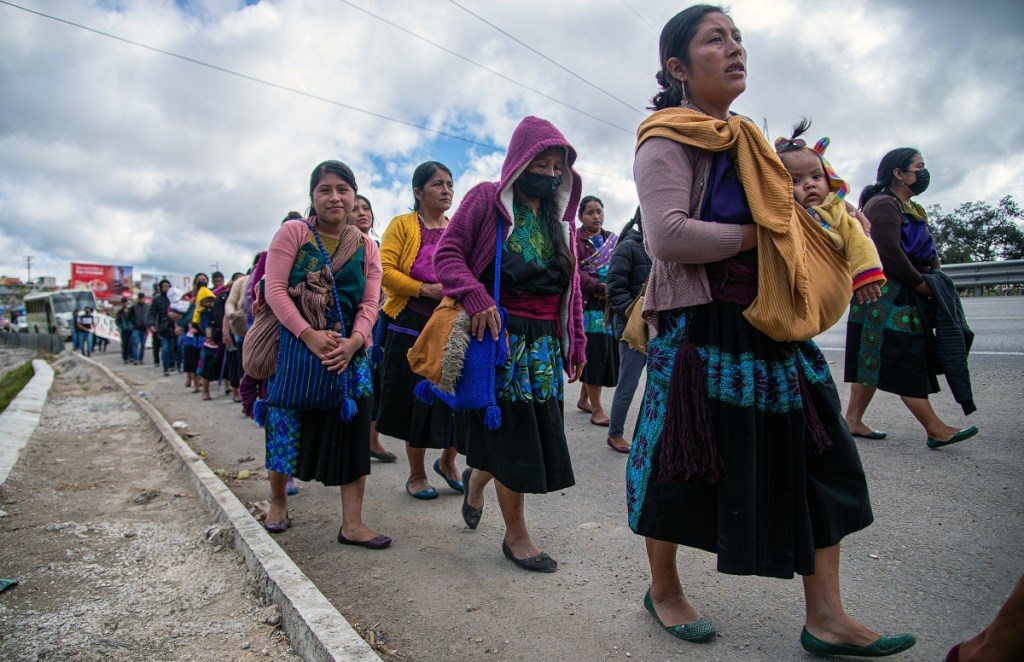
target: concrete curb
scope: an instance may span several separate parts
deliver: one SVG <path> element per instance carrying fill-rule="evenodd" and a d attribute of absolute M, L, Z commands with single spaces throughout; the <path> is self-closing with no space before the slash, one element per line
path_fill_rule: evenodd
<path fill-rule="evenodd" d="M 0 485 L 4 484 L 18 458 L 20 451 L 27 443 L 40 422 L 41 414 L 54 378 L 53 370 L 46 361 L 39 359 L 32 359 L 32 366 L 35 374 L 0 416 Z"/>
<path fill-rule="evenodd" d="M 158 410 L 107 367 L 86 357 L 76 357 L 96 367 L 109 377 L 150 419 L 165 440 L 176 452 L 183 471 L 218 522 L 226 522 L 232 527 L 235 547 L 244 557 L 247 567 L 256 575 L 262 594 L 280 608 L 283 628 L 288 635 L 295 651 L 306 660 L 341 660 L 361 662 L 380 662 L 380 658 L 256 520 L 250 514 L 244 505 L 225 484 L 185 442 Z"/>

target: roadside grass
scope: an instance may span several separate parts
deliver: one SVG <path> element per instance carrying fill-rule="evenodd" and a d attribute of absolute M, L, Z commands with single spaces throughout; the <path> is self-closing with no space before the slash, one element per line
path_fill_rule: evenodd
<path fill-rule="evenodd" d="M 26 363 L 8 372 L 0 383 L 0 413 L 6 410 L 10 403 L 31 379 L 34 375 L 31 361 L 27 361 Z"/>

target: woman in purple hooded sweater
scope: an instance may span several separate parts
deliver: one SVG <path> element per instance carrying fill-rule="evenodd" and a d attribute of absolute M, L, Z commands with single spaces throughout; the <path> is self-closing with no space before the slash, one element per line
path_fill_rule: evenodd
<path fill-rule="evenodd" d="M 577 152 L 549 121 L 527 116 L 512 134 L 499 182 L 481 183 L 468 192 L 438 245 L 434 265 L 445 295 L 455 297 L 471 317 L 473 334 L 482 339 L 486 332 L 496 338 L 501 324 L 492 292 L 498 227 L 503 237 L 499 304 L 508 310 L 509 358 L 497 372 L 495 383 L 502 424 L 496 431 L 487 429 L 482 411 L 456 414 L 456 443 L 469 464 L 462 477 L 465 492 L 462 513 L 468 527 L 475 529 L 482 515 L 484 486 L 493 477 L 506 530 L 501 550 L 514 564 L 533 572 L 555 572 L 558 564 L 531 540 L 524 517 L 524 492 L 543 494 L 571 486 L 575 483 L 564 430 L 562 369 L 572 383 L 581 376 L 586 350 L 579 279 L 573 255 L 576 210 L 583 185 L 572 166 Z"/>

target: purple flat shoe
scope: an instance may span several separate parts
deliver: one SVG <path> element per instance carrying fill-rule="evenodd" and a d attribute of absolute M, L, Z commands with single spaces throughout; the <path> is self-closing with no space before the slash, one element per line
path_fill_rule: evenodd
<path fill-rule="evenodd" d="M 286 517 L 284 520 L 274 522 L 267 520 L 264 521 L 263 526 L 269 533 L 276 534 L 285 532 L 290 526 L 290 519 Z"/>
<path fill-rule="evenodd" d="M 627 454 L 631 452 L 631 446 L 629 447 L 621 448 L 614 445 L 611 438 L 607 438 L 607 445 L 613 450 L 619 453 Z"/>
<path fill-rule="evenodd" d="M 383 535 L 379 535 L 367 541 L 362 541 L 350 540 L 344 536 L 340 528 L 337 537 L 338 542 L 342 544 L 359 546 L 376 550 L 383 549 L 391 545 L 393 539 Z"/>

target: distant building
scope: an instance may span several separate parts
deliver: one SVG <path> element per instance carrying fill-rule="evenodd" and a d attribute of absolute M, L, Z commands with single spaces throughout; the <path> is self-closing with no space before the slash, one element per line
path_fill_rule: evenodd
<path fill-rule="evenodd" d="M 6 285 L 4 286 L 15 287 L 24 286 L 23 281 L 16 277 L 12 277 L 2 276 L 0 279 L 0 285 Z"/>
<path fill-rule="evenodd" d="M 45 276 L 37 278 L 36 283 L 39 287 L 48 288 L 57 288 L 57 282 L 55 277 Z"/>

